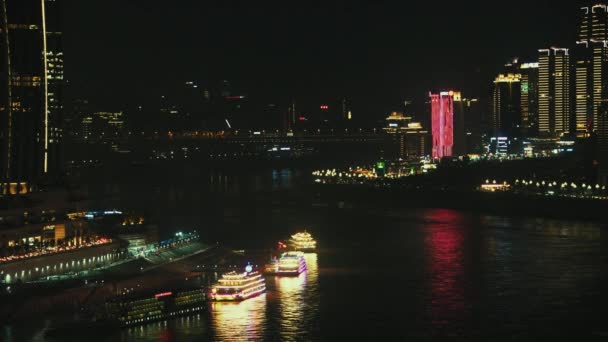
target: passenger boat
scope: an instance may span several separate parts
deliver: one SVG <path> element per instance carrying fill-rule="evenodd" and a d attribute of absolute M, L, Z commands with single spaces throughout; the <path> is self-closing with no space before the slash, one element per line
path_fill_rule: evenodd
<path fill-rule="evenodd" d="M 304 256 L 303 252 L 286 252 L 281 255 L 277 262 L 267 265 L 266 272 L 268 274 L 279 275 L 292 276 L 296 276 L 307 270 L 306 262 Z"/>
<path fill-rule="evenodd" d="M 306 252 L 311 252 L 315 251 L 316 247 L 316 242 L 313 238 L 311 234 L 306 231 L 302 232 L 299 232 L 291 236 L 291 238 L 289 241 L 289 245 L 290 249 L 297 251 Z"/>
<path fill-rule="evenodd" d="M 234 271 L 224 274 L 219 280 L 217 284 L 213 286 L 209 294 L 209 299 L 215 301 L 240 301 L 257 296 L 265 292 L 266 288 L 264 278 L 257 272 L 252 271 L 252 267 L 248 265 L 245 272 L 239 273 Z"/>

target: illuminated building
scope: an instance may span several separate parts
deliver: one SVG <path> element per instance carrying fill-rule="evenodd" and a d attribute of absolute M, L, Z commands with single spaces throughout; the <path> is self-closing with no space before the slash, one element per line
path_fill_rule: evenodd
<path fill-rule="evenodd" d="M 483 135 L 483 119 L 484 121 L 483 110 L 484 107 L 479 98 L 463 98 L 460 105 L 463 107 L 465 143 L 465 154 L 477 153 L 481 153 L 483 150 L 482 133 Z"/>
<path fill-rule="evenodd" d="M 340 102 L 340 120 L 341 120 L 345 121 L 352 120 L 352 112 L 350 100 L 346 97 L 343 97 Z"/>
<path fill-rule="evenodd" d="M 521 63 L 519 66 L 519 72 L 521 76 L 520 81 L 520 98 L 521 102 L 520 106 L 521 112 L 521 127 L 520 131 L 523 136 L 535 136 L 538 132 L 538 76 L 539 66 L 538 62 L 534 62 L 530 63 Z"/>
<path fill-rule="evenodd" d="M 493 137 L 491 138 L 490 147 L 490 152 L 496 155 L 501 156 L 507 156 L 509 153 L 509 148 L 510 142 L 508 137 Z"/>
<path fill-rule="evenodd" d="M 511 73 L 507 74 L 500 74 L 494 79 L 493 96 L 493 110 L 494 136 L 502 135 L 511 137 L 514 136 L 519 136 L 521 124 L 521 81 L 522 75 L 518 73 L 516 74 Z"/>
<path fill-rule="evenodd" d="M 284 121 L 283 128 L 285 132 L 292 132 L 295 128 L 296 120 L 297 116 L 295 99 L 292 99 L 287 109 L 286 114 L 284 118 Z"/>
<path fill-rule="evenodd" d="M 599 4 L 581 8 L 581 16 L 579 21 L 577 45 L 573 52 L 573 75 L 574 81 L 572 131 L 580 136 L 588 136 L 590 132 L 598 129 L 599 107 L 603 101 L 608 100 L 608 90 L 605 84 L 608 80 L 608 15 L 606 5 Z"/>
<path fill-rule="evenodd" d="M 91 141 L 93 136 L 93 116 L 88 115 L 83 117 L 82 116 L 80 123 L 80 137 L 81 135 L 83 141 Z"/>
<path fill-rule="evenodd" d="M 412 122 L 412 117 L 406 116 L 402 113 L 398 112 L 392 112 L 386 119 L 386 126 L 382 129 L 392 137 L 392 141 L 397 148 L 397 152 L 395 157 L 403 159 L 412 159 L 422 157 L 428 155 L 430 150 L 430 140 L 428 131 L 424 129 L 420 122 Z"/>
<path fill-rule="evenodd" d="M 598 175 L 598 183 L 604 186 L 608 186 L 608 101 L 604 101 L 599 107 L 596 135 L 597 143 L 597 149 Z"/>
<path fill-rule="evenodd" d="M 433 143 L 432 148 L 432 158 L 440 158 L 452 156 L 453 152 L 453 115 L 454 111 L 453 106 L 453 92 L 442 91 L 438 94 L 434 94 L 430 93 L 431 103 L 432 138 Z"/>
<path fill-rule="evenodd" d="M 539 49 L 539 72 L 538 91 L 539 97 L 538 101 L 539 107 L 538 113 L 539 121 L 539 134 L 546 136 L 558 136 L 564 133 L 568 133 L 570 129 L 570 58 L 568 49 L 561 48 Z"/>
<path fill-rule="evenodd" d="M 48 169 L 49 173 L 56 173 L 60 172 L 63 166 L 62 144 L 64 137 L 64 117 L 63 113 L 64 109 L 63 100 L 64 76 L 64 62 L 61 21 L 61 0 L 45 0 L 46 28 L 46 57 L 48 88 L 47 92 L 48 96 Z"/>
<path fill-rule="evenodd" d="M 538 118 L 538 70 L 539 64 L 536 62 L 521 62 L 518 58 L 514 58 L 513 60 L 505 65 L 504 71 L 495 78 L 493 85 L 493 104 L 492 109 L 493 135 L 516 136 L 534 136 L 537 134 Z"/>
<path fill-rule="evenodd" d="M 586 6 L 581 8 L 580 18 L 578 28 L 578 41 L 584 42 L 595 41 L 603 41 L 608 40 L 608 15 L 606 5 L 602 4 L 597 4 L 592 6 Z"/>
<path fill-rule="evenodd" d="M 453 96 L 454 104 L 454 120 L 453 124 L 454 136 L 454 144 L 453 151 L 454 155 L 460 156 L 476 152 L 480 152 L 481 147 L 481 109 L 478 99 L 463 97 L 460 92 L 455 91 Z"/>
<path fill-rule="evenodd" d="M 21 182 L 33 184 L 45 176 L 55 173 L 59 159 L 57 155 L 61 137 L 60 120 L 61 105 L 60 100 L 60 86 L 63 76 L 63 65 L 57 15 L 57 1 L 23 0 L 1 0 L 0 5 L 0 62 L 2 72 L 0 78 L 0 126 L 2 130 L 0 134 L 0 185 L 9 182 Z"/>

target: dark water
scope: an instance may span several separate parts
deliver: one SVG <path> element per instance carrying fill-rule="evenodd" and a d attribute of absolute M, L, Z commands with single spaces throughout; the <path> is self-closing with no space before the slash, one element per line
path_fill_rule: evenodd
<path fill-rule="evenodd" d="M 351 208 L 339 209 L 304 194 L 307 170 L 257 170 L 246 173 L 224 172 L 203 173 L 188 169 L 178 178 L 172 173 L 153 173 L 149 178 L 112 177 L 112 185 L 90 185 L 91 193 L 113 198 L 122 205 L 145 208 L 158 214 L 161 227 L 167 231 L 183 227 L 198 227 L 204 239 L 221 241 L 237 248 L 264 248 L 298 229 L 306 228 L 317 237 L 320 247 L 317 254 L 308 255 L 309 272 L 297 278 L 267 278 L 269 291 L 263 296 L 237 304 L 216 304 L 200 315 L 129 329 L 109 338 L 89 337 L 91 341 L 318 340 L 484 340 L 489 341 L 554 340 L 608 341 L 606 282 L 608 278 L 608 241 L 605 224 L 547 219 L 501 217 L 439 209 L 380 208 L 370 209 Z M 49 320 L 28 322 L 28 327 L 4 327 L 2 341 L 43 340 L 41 333 Z M 168 185 L 158 186 L 149 179 L 161 178 L 174 179 Z M 100 184 L 108 180 L 95 179 Z"/>

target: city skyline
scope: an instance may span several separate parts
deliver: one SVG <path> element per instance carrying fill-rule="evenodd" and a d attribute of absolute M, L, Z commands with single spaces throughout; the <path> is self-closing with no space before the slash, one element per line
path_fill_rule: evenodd
<path fill-rule="evenodd" d="M 603 290 L 608 274 L 605 212 L 608 201 L 608 4 L 576 0 L 569 3 L 511 1 L 507 3 L 392 1 L 302 3 L 117 0 L 0 0 L 0 341 L 86 340 L 92 342 L 124 340 L 152 341 L 415 340 L 548 340 L 591 341 L 606 337 Z M 387 302 L 381 283 L 400 285 Z"/>
<path fill-rule="evenodd" d="M 98 19 L 83 14 L 94 12 L 102 19 L 112 6 L 112 1 L 101 4 L 68 1 L 66 5 L 66 47 L 68 64 L 67 73 L 71 86 L 68 92 L 74 97 L 84 97 L 116 107 L 149 103 L 162 95 L 172 96 L 175 88 L 189 80 L 216 84 L 225 78 L 257 98 L 267 98 L 269 102 L 288 101 L 295 97 L 301 110 L 308 110 L 321 103 L 344 96 L 352 97 L 354 111 L 360 111 L 359 117 L 380 120 L 405 99 L 423 101 L 428 90 L 457 88 L 476 97 L 489 96 L 491 82 L 501 66 L 515 56 L 536 60 L 538 48 L 574 43 L 576 36 L 577 4 L 512 3 L 503 10 L 504 21 L 493 15 L 483 15 L 487 9 L 482 3 L 441 4 L 434 20 L 425 19 L 415 14 L 429 10 L 422 3 L 361 6 L 347 3 L 319 6 L 301 6 L 289 9 L 269 4 L 262 6 L 245 5 L 229 10 L 220 6 L 193 4 L 173 9 L 169 16 L 157 5 L 135 1 L 123 2 L 121 14 L 112 13 L 113 23 L 103 34 L 97 29 Z M 486 30 L 497 23 L 507 24 L 516 19 L 518 24 L 509 26 L 509 30 Z M 152 25 L 162 18 L 165 26 Z M 125 30 L 126 25 L 133 25 L 136 30 Z M 443 41 L 440 35 L 449 32 Z"/>

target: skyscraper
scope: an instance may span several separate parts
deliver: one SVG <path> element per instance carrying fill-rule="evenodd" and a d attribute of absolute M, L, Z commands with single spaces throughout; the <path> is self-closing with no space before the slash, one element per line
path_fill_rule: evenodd
<path fill-rule="evenodd" d="M 508 74 L 500 74 L 494 79 L 493 96 L 493 110 L 494 132 L 494 136 L 506 136 L 511 137 L 520 135 L 521 119 L 521 74 L 516 74 L 510 73 Z"/>
<path fill-rule="evenodd" d="M 399 112 L 392 112 L 386 119 L 386 125 L 383 130 L 392 138 L 392 151 L 396 152 L 392 157 L 396 158 L 413 160 L 428 155 L 430 148 L 430 141 L 428 131 L 424 129 L 420 122 L 412 122 L 412 117 Z"/>
<path fill-rule="evenodd" d="M 463 97 L 459 92 L 454 92 L 453 100 L 454 102 L 454 122 L 453 126 L 454 132 L 454 142 L 453 153 L 456 155 L 463 155 L 481 152 L 482 138 L 481 133 L 482 131 L 481 126 L 482 114 L 479 99 Z"/>
<path fill-rule="evenodd" d="M 574 67 L 573 74 L 574 80 L 573 89 L 574 93 L 573 114 L 571 125 L 573 133 L 580 135 L 586 135 L 592 131 L 597 130 L 599 110 L 600 104 L 608 98 L 608 90 L 606 86 L 608 79 L 608 15 L 606 5 L 599 4 L 581 8 L 581 16 L 579 21 L 577 45 L 573 50 L 573 61 Z"/>
<path fill-rule="evenodd" d="M 597 4 L 595 5 L 582 7 L 581 10 L 578 28 L 578 41 L 584 42 L 597 41 L 603 41 L 608 40 L 608 19 L 607 6 L 604 4 Z"/>
<path fill-rule="evenodd" d="M 62 148 L 64 133 L 64 106 L 63 99 L 64 77 L 64 62 L 62 36 L 62 20 L 60 4 L 60 0 L 45 0 L 46 36 L 46 58 L 48 89 L 47 88 L 48 100 L 48 173 L 55 174 L 62 170 L 64 161 L 62 153 L 64 148 Z"/>
<path fill-rule="evenodd" d="M 27 183 L 32 184 L 54 172 L 60 160 L 54 156 L 58 151 L 61 136 L 60 115 L 61 107 L 59 86 L 63 78 L 63 55 L 59 55 L 61 46 L 57 14 L 57 2 L 50 0 L 0 0 L 0 119 L 2 130 L 0 134 L 1 147 L 0 158 L 0 183 Z M 8 187 L 2 186 L 4 193 Z"/>
<path fill-rule="evenodd" d="M 608 101 L 604 101 L 599 105 L 597 128 L 597 149 L 598 175 L 598 183 L 608 187 Z"/>
<path fill-rule="evenodd" d="M 538 132 L 538 70 L 539 66 L 538 62 L 533 62 L 529 63 L 520 63 L 519 70 L 521 76 L 520 83 L 520 98 L 521 102 L 520 106 L 521 110 L 521 132 L 523 136 L 535 136 Z"/>
<path fill-rule="evenodd" d="M 597 153 L 596 159 L 598 163 L 598 180 L 600 184 L 608 185 L 608 7 L 604 4 L 598 4 L 581 8 L 575 62 L 575 122 L 577 133 L 583 131 L 586 135 L 592 131 L 596 133 Z"/>
<path fill-rule="evenodd" d="M 539 107 L 538 112 L 539 130 L 539 134 L 546 136 L 558 136 L 561 134 L 569 132 L 570 128 L 570 61 L 569 50 L 564 48 L 554 48 L 547 49 L 539 49 L 539 60 L 538 101 Z"/>
<path fill-rule="evenodd" d="M 291 99 L 290 103 L 285 114 L 284 119 L 283 128 L 285 132 L 291 132 L 295 129 L 296 117 L 296 106 L 295 99 Z"/>
<path fill-rule="evenodd" d="M 343 97 L 340 102 L 340 117 L 339 119 L 343 121 L 351 120 L 352 118 L 352 113 L 350 100 L 346 97 Z"/>
<path fill-rule="evenodd" d="M 432 142 L 432 158 L 440 158 L 452 156 L 453 152 L 453 116 L 454 112 L 453 103 L 453 92 L 443 91 L 437 94 L 428 93 L 431 99 Z"/>

